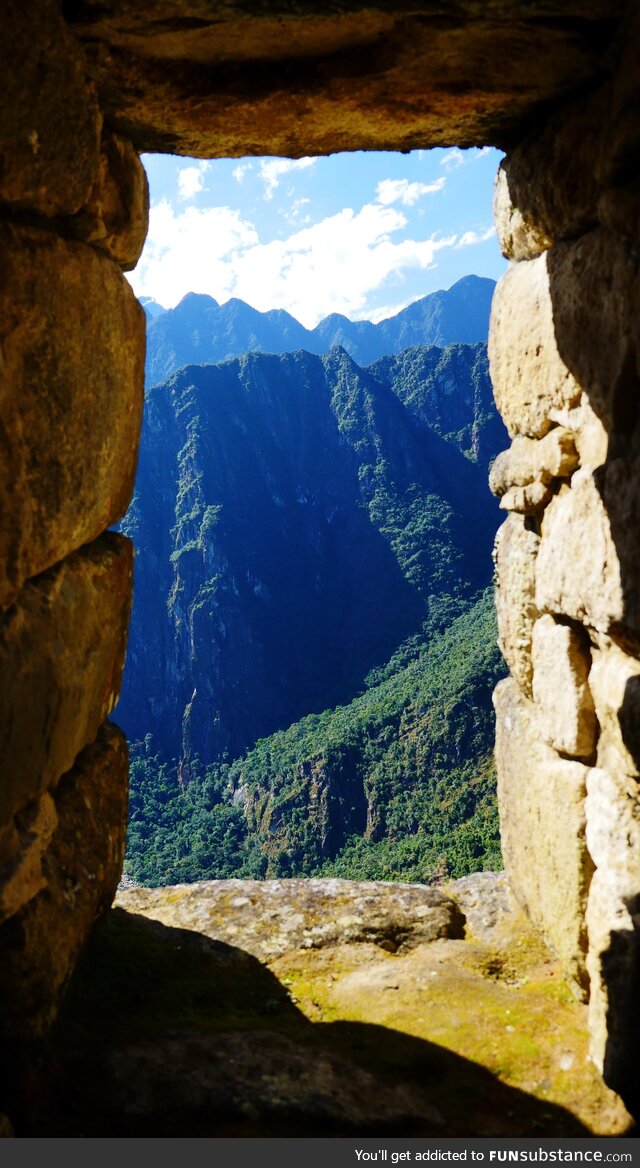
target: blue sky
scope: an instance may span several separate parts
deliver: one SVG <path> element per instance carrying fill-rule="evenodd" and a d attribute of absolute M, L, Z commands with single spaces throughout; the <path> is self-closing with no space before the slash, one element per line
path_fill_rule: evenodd
<path fill-rule="evenodd" d="M 173 307 L 188 291 L 207 292 L 222 304 L 235 295 L 261 310 L 284 307 L 309 328 L 331 312 L 340 312 L 354 319 L 382 320 L 414 300 L 440 288 L 446 288 L 469 272 L 498 279 L 506 265 L 497 248 L 491 209 L 493 180 L 501 155 L 494 149 L 440 149 L 406 154 L 363 152 L 297 160 L 254 158 L 205 162 L 168 156 L 144 156 L 151 192 L 150 231 L 141 260 L 129 278 L 137 295 L 152 296 L 165 307 Z"/>

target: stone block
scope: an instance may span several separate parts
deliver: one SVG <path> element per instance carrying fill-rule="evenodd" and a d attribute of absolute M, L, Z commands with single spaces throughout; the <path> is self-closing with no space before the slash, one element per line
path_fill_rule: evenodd
<path fill-rule="evenodd" d="M 40 799 L 33 800 L 2 833 L 2 855 L 0 861 L 0 923 L 9 917 L 42 890 L 46 883 L 43 871 L 42 860 L 57 825 L 57 816 L 54 802 L 50 794 L 45 792 Z"/>
<path fill-rule="evenodd" d="M 605 462 L 609 447 L 609 436 L 601 420 L 591 408 L 588 398 L 583 394 L 579 404 L 576 407 L 549 411 L 551 420 L 572 434 L 578 458 L 578 466 L 592 471 Z"/>
<path fill-rule="evenodd" d="M 0 824 L 7 824 L 17 812 L 51 787 L 69 769 L 80 751 L 95 738 L 101 723 L 112 710 L 118 697 L 125 651 L 132 582 L 132 544 L 123 537 L 109 532 L 25 586 L 17 602 L 0 622 L 0 756 L 3 766 L 0 794 Z"/>
<path fill-rule="evenodd" d="M 556 478 L 569 476 L 577 467 L 578 461 L 574 435 L 561 427 L 556 427 L 543 438 L 537 441 L 518 435 L 508 450 L 499 454 L 492 466 L 489 478 L 490 488 L 495 495 L 502 496 L 513 487 L 521 487 L 537 482 L 544 484 L 550 483 Z"/>
<path fill-rule="evenodd" d="M 636 779 L 640 774 L 640 662 L 626 653 L 613 642 L 603 639 L 602 647 L 593 651 L 593 663 L 589 679 L 600 730 L 598 746 L 598 764 L 614 773 L 624 773 Z"/>
<path fill-rule="evenodd" d="M 533 625 L 538 615 L 535 605 L 535 565 L 540 540 L 536 533 L 528 529 L 523 518 L 511 514 L 497 533 L 494 552 L 496 583 L 496 603 L 500 649 L 511 672 L 525 695 L 531 695 L 533 669 L 531 651 Z"/>
<path fill-rule="evenodd" d="M 87 204 L 74 219 L 71 226 L 77 237 L 102 249 L 126 271 L 135 267 L 142 251 L 148 229 L 149 195 L 146 172 L 137 154 L 129 142 L 113 132 L 106 131 L 102 138 L 98 175 Z"/>
<path fill-rule="evenodd" d="M 628 442 L 639 423 L 640 399 L 638 360 L 638 347 L 640 340 L 640 289 L 635 243 L 609 230 L 598 229 L 569 244 L 558 245 L 546 254 L 549 294 L 557 350 L 560 358 L 584 391 L 591 406 L 603 421 L 608 432 L 617 432 Z"/>
<path fill-rule="evenodd" d="M 496 712 L 496 755 L 502 851 L 513 893 L 560 960 L 565 974 L 580 995 L 585 995 L 588 982 L 585 968 L 586 940 L 585 911 L 592 866 L 585 842 L 585 798 L 587 769 L 581 762 L 562 759 L 542 741 L 534 706 L 523 697 L 512 678 L 498 684 L 494 697 Z"/>
<path fill-rule="evenodd" d="M 606 1083 L 620 1093 L 628 1107 L 636 1113 L 640 1098 L 637 1082 L 637 1054 L 640 1030 L 640 794 L 637 782 L 623 775 L 614 776 L 601 768 L 594 768 L 589 773 L 586 805 L 588 846 L 596 867 L 589 895 L 587 918 L 589 937 L 588 969 L 591 980 L 589 1015 L 592 1057 L 604 1075 Z"/>
<path fill-rule="evenodd" d="M 539 610 L 566 615 L 603 633 L 615 630 L 618 635 L 636 639 L 640 633 L 640 547 L 634 535 L 640 524 L 640 461 L 633 459 L 614 459 L 592 473 L 580 470 L 573 476 L 571 487 L 554 497 L 544 514 L 539 553 L 537 561 L 535 602 Z"/>
<path fill-rule="evenodd" d="M 493 297 L 489 338 L 489 353 L 491 376 L 496 404 L 511 436 L 522 434 L 532 437 L 542 437 L 553 427 L 549 411 L 577 405 L 581 395 L 581 387 L 560 353 L 556 336 L 556 325 L 547 264 L 549 253 L 545 253 L 536 259 L 511 265 L 498 283 Z"/>
<path fill-rule="evenodd" d="M 588 680 L 591 660 L 587 639 L 583 630 L 558 622 L 548 614 L 539 618 L 533 627 L 532 646 L 533 672 L 533 696 L 541 733 L 547 743 L 560 753 L 587 759 L 594 753 L 596 738 L 596 721 L 593 701 Z"/>
<path fill-rule="evenodd" d="M 101 117 L 93 88 L 87 77 L 87 62 L 82 48 L 69 31 L 56 0 L 38 0 L 37 9 L 22 0 L 4 0 L 0 10 L 0 74 L 2 81 L 0 96 L 0 201 L 15 209 L 28 209 L 49 217 L 74 215 L 88 199 L 98 169 Z"/>
<path fill-rule="evenodd" d="M 499 506 L 503 510 L 519 513 L 525 515 L 534 515 L 544 510 L 553 496 L 552 488 L 541 482 L 533 482 L 523 486 L 516 486 L 511 488 L 501 497 Z"/>
<path fill-rule="evenodd" d="M 95 742 L 81 753 L 72 769 L 61 780 L 54 795 L 58 825 L 43 861 L 47 887 L 0 928 L 0 1032 L 6 1038 L 23 1041 L 43 1034 L 54 1019 L 59 994 L 71 973 L 81 949 L 97 916 L 111 905 L 121 873 L 125 841 L 127 810 L 128 758 L 125 736 L 108 722 L 101 729 Z"/>
<path fill-rule="evenodd" d="M 559 112 L 545 121 L 542 130 L 536 130 L 522 141 L 501 163 L 494 192 L 494 215 L 499 242 L 505 258 L 520 261 L 534 258 L 559 241 L 576 236 L 597 225 L 600 188 L 598 177 L 599 160 L 606 146 L 611 127 L 611 86 L 607 84 L 571 103 L 565 103 Z"/>
<path fill-rule="evenodd" d="M 0 372 L 0 610 L 12 602 L 24 582 L 94 538 L 124 515 L 133 489 L 143 398 L 144 314 L 117 266 L 90 246 L 58 239 L 49 232 L 3 224 L 0 228 L 0 347 L 4 358 Z"/>
<path fill-rule="evenodd" d="M 611 123 L 608 129 L 607 150 L 601 165 L 600 179 L 617 183 L 628 179 L 633 170 L 640 146 L 640 80 L 638 72 L 638 45 L 640 41 L 640 11 L 636 5 L 627 5 L 617 33 L 615 51 L 617 61 L 612 83 Z"/>

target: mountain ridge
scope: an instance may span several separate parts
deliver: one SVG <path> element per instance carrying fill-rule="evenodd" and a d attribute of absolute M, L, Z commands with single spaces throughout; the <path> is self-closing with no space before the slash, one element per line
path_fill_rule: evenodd
<path fill-rule="evenodd" d="M 321 356 L 338 344 L 362 367 L 385 356 L 396 355 L 412 345 L 432 344 L 442 347 L 452 343 L 476 343 L 487 339 L 490 307 L 495 281 L 469 274 L 446 290 L 439 290 L 413 302 L 395 314 L 376 323 L 367 320 L 353 321 L 340 314 L 331 314 L 309 330 L 284 309 L 273 309 L 261 312 L 238 298 L 232 298 L 222 305 L 206 294 L 190 292 L 176 306 L 157 315 L 148 298 L 146 308 L 148 317 L 146 375 L 147 387 L 161 383 L 177 369 L 186 365 L 219 363 L 251 351 L 279 353 L 303 350 Z"/>

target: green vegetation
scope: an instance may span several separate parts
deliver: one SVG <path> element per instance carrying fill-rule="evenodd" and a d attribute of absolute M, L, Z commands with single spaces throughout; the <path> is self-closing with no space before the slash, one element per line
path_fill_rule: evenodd
<path fill-rule="evenodd" d="M 501 866 L 492 752 L 493 728 L 490 693 L 504 670 L 497 648 L 493 599 L 488 591 L 464 612 L 463 601 L 442 597 L 431 605 L 429 622 L 397 651 L 387 666 L 370 673 L 365 691 L 349 704 L 306 718 L 258 743 L 247 755 L 230 763 L 166 765 L 156 756 L 150 736 L 132 749 L 130 826 L 126 870 L 135 881 L 149 885 L 211 878 L 310 875 L 336 875 L 354 878 L 428 881 Z"/>

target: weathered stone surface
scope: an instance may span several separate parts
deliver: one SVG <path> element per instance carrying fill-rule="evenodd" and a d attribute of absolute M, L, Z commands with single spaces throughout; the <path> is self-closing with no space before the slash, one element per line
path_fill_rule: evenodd
<path fill-rule="evenodd" d="M 517 261 L 533 259 L 552 246 L 553 240 L 550 234 L 541 227 L 525 202 L 524 204 L 511 177 L 514 155 L 510 155 L 509 160 L 502 160 L 496 176 L 493 198 L 493 213 L 499 245 L 505 258 Z"/>
<path fill-rule="evenodd" d="M 596 721 L 593 701 L 588 680 L 591 661 L 586 635 L 575 627 L 559 623 L 546 613 L 536 621 L 533 629 L 532 646 L 533 672 L 533 697 L 537 710 L 539 727 L 546 742 L 560 753 L 587 759 L 594 753 L 596 735 Z"/>
<path fill-rule="evenodd" d="M 465 917 L 465 936 L 489 942 L 499 948 L 504 944 L 505 934 L 511 934 L 514 926 L 515 902 L 510 890 L 509 882 L 506 873 L 486 872 L 477 872 L 448 883 L 443 889 L 460 907 Z"/>
<path fill-rule="evenodd" d="M 511 436 L 522 434 L 532 437 L 543 437 L 552 427 L 549 410 L 578 405 L 582 389 L 559 352 L 547 264 L 549 253 L 545 253 L 536 259 L 512 265 L 498 283 L 493 297 L 489 338 L 489 360 L 496 404 Z"/>
<path fill-rule="evenodd" d="M 424 147 L 448 144 L 513 143 L 539 104 L 577 90 L 598 74 L 622 3 L 528 3 L 525 9 L 513 0 L 498 0 L 490 5 L 470 0 L 457 5 L 454 17 L 449 4 L 395 4 L 382 0 L 364 6 L 346 0 L 329 10 L 322 4 L 255 6 L 242 1 L 212 8 L 201 0 L 166 0 L 161 4 L 83 1 L 68 8 L 75 32 L 86 42 L 108 118 L 142 151 L 166 151 L 204 157 L 268 154 L 298 156 L 344 150 Z"/>
<path fill-rule="evenodd" d="M 43 1034 L 55 1015 L 58 996 L 74 966 L 80 950 L 97 916 L 110 905 L 118 882 L 124 854 L 127 808 L 128 756 L 125 738 L 117 728 L 105 723 L 95 743 L 83 750 L 72 770 L 62 778 L 54 794 L 58 825 L 44 860 L 47 887 L 0 928 L 0 1031 L 5 1037 L 23 1040 Z"/>
<path fill-rule="evenodd" d="M 637 530 L 640 523 L 640 464 L 634 459 L 613 459 L 593 474 L 580 470 L 573 477 L 571 487 L 555 497 L 545 511 L 539 553 L 536 566 L 536 604 L 539 610 L 566 615 L 605 633 L 613 628 L 636 638 L 640 629 L 640 548 L 636 539 L 629 539 L 629 532 Z"/>
<path fill-rule="evenodd" d="M 520 261 L 534 258 L 557 242 L 580 234 L 596 225 L 598 218 L 597 206 L 601 188 L 598 179 L 598 165 L 610 134 L 611 86 L 606 84 L 592 94 L 565 105 L 558 113 L 546 121 L 541 131 L 536 130 L 515 148 L 500 165 L 494 195 L 494 214 L 499 243 L 506 258 Z"/>
<path fill-rule="evenodd" d="M 125 513 L 133 487 L 142 407 L 144 347 L 144 314 L 117 266 L 90 247 L 76 242 L 64 242 L 48 232 L 0 224 L 0 346 L 4 357 L 0 374 L 0 465 L 0 609 L 15 598 L 24 580 L 37 574 L 96 536 Z"/>
<path fill-rule="evenodd" d="M 608 431 L 618 431 L 626 442 L 631 439 L 638 423 L 640 401 L 637 347 L 640 339 L 640 287 L 637 250 L 633 242 L 605 229 L 589 232 L 573 243 L 558 245 L 546 254 L 549 296 L 557 349 L 561 360 L 584 391 L 592 407 L 603 420 Z"/>
<path fill-rule="evenodd" d="M 536 560 L 540 541 L 538 535 L 526 527 L 524 519 L 512 514 L 497 532 L 494 554 L 496 589 L 496 603 L 500 649 L 512 674 L 525 694 L 531 696 L 532 676 L 533 670 L 531 652 L 532 629 L 538 614 L 535 603 L 535 582 Z"/>
<path fill-rule="evenodd" d="M 619 234 L 637 242 L 640 238 L 640 183 L 636 180 L 626 186 L 610 187 L 603 191 L 598 202 L 598 217 L 602 225 Z"/>
<path fill-rule="evenodd" d="M 208 937 L 234 944 L 242 934 L 242 948 L 263 960 L 270 960 L 293 948 L 321 948 L 338 943 L 370 942 L 392 952 L 404 952 L 421 943 L 441 937 L 463 937 L 464 918 L 454 901 L 437 889 L 419 885 L 391 884 L 333 879 L 302 879 L 247 881 L 229 879 L 155 889 L 129 889 L 119 891 L 115 904 L 131 912 L 139 912 L 168 926 L 193 929 Z"/>
<path fill-rule="evenodd" d="M 158 1098 L 166 1099 L 162 1129 L 176 1125 L 186 1132 L 190 1120 L 200 1128 L 205 1113 L 212 1128 L 224 1116 L 251 1129 L 251 1124 L 280 1125 L 284 1121 L 296 1129 L 335 1132 L 400 1129 L 406 1124 L 420 1124 L 421 1131 L 441 1134 L 446 1122 L 440 1112 L 406 1086 L 382 1085 L 378 1079 L 338 1054 L 317 1050 L 311 1059 L 307 1047 L 267 1030 L 213 1035 L 186 1031 L 160 1035 L 155 1042 L 129 1046 L 111 1055 L 106 1064 L 114 1094 L 113 1103 L 118 1108 L 128 1129 L 145 1125 L 150 1131 L 158 1114 Z M 375 1117 L 371 1105 L 375 1097 Z"/>
<path fill-rule="evenodd" d="M 580 467 L 592 471 L 606 461 L 609 445 L 609 435 L 602 422 L 590 406 L 588 398 L 583 394 L 578 407 L 550 411 L 551 420 L 572 433 Z"/>
<path fill-rule="evenodd" d="M 548 504 L 553 495 L 551 487 L 541 482 L 533 482 L 523 486 L 513 487 L 502 496 L 499 504 L 501 509 L 526 515 L 533 515 L 543 510 Z"/>
<path fill-rule="evenodd" d="M 0 923 L 8 918 L 44 888 L 46 882 L 43 870 L 42 860 L 58 823 L 54 800 L 46 791 L 39 800 L 35 800 L 20 813 L 2 835 L 11 836 L 7 843 L 11 845 L 2 849 L 4 853 L 0 865 Z"/>
<path fill-rule="evenodd" d="M 640 896 L 640 794 L 637 782 L 623 775 L 613 776 L 599 767 L 589 772 L 586 808 L 588 846 L 596 866 L 589 897 L 587 916 L 589 935 L 588 969 L 592 986 L 589 1007 L 592 1057 L 603 1072 L 607 1083 L 620 1093 L 635 1112 L 640 1101 L 637 1073 L 637 1053 L 640 1036 L 640 921 L 638 915 Z"/>
<path fill-rule="evenodd" d="M 33 6 L 20 0 L 4 0 L 0 12 L 0 74 L 2 81 L 0 96 L 0 200 L 15 209 L 31 209 L 46 216 L 70 215 L 78 211 L 88 197 L 97 172 L 101 119 L 93 89 L 87 78 L 87 63 L 82 49 L 68 30 L 55 0 L 39 0 L 36 13 Z"/>
<path fill-rule="evenodd" d="M 618 646 L 610 641 L 606 641 L 601 648 L 593 651 L 593 663 L 589 679 L 600 729 L 598 745 L 598 764 L 614 774 L 622 772 L 636 779 L 640 774 L 640 662 L 627 654 Z"/>
<path fill-rule="evenodd" d="M 25 586 L 18 600 L 0 623 L 0 756 L 4 765 L 0 793 L 0 823 L 8 822 L 15 813 L 48 788 L 71 767 L 77 755 L 97 734 L 100 724 L 113 708 L 118 696 L 123 663 L 132 584 L 132 546 L 126 538 L 109 532 Z"/>
<path fill-rule="evenodd" d="M 534 440 L 518 435 L 514 438 L 511 448 L 498 455 L 491 469 L 489 480 L 491 491 L 501 498 L 500 507 L 505 510 L 534 515 L 545 508 L 553 495 L 550 485 L 555 479 L 569 476 L 577 466 L 579 461 L 573 433 L 557 426 L 542 439 Z"/>
<path fill-rule="evenodd" d="M 580 994 L 585 994 L 588 984 L 585 967 L 586 940 L 585 911 L 592 866 L 585 844 L 585 816 L 584 805 L 587 768 L 578 762 L 561 759 L 542 741 L 534 707 L 524 699 L 512 678 L 498 684 L 494 697 L 496 712 L 496 755 L 502 851 L 513 892 L 557 955 L 567 976 Z"/>
<path fill-rule="evenodd" d="M 444 890 L 464 906 L 468 926 L 464 940 L 442 938 L 393 954 L 375 944 L 348 940 L 348 930 L 329 947 L 288 950 L 265 965 L 247 952 L 254 942 L 251 913 L 237 914 L 233 945 L 115 908 L 95 928 L 65 998 L 60 1023 L 46 1045 L 51 1065 L 37 1068 L 42 1088 L 39 1111 L 20 1132 L 32 1136 L 169 1136 L 352 1135 L 358 1127 L 366 1133 L 431 1134 L 437 1112 L 439 1134 L 466 1136 L 621 1135 L 630 1129 L 630 1118 L 587 1058 L 586 1007 L 567 995 L 559 966 L 511 896 L 504 873 L 482 873 L 454 882 Z M 385 899 L 390 885 L 380 884 L 380 897 Z"/>
<path fill-rule="evenodd" d="M 604 180 L 618 185 L 636 177 L 633 172 L 640 145 L 640 82 L 637 65 L 638 45 L 640 38 L 640 12 L 636 5 L 627 5 L 615 37 L 614 58 L 616 62 L 612 85 L 611 123 L 608 129 L 608 145 L 601 176 Z"/>
<path fill-rule="evenodd" d="M 137 154 L 129 142 L 108 130 L 103 136 L 100 154 L 99 172 L 88 202 L 73 221 L 72 228 L 78 237 L 102 249 L 126 271 L 135 267 L 143 248 L 148 227 L 149 195 L 146 173 Z"/>
<path fill-rule="evenodd" d="M 514 486 L 520 487 L 537 482 L 546 484 L 559 477 L 567 477 L 577 468 L 578 460 L 574 435 L 566 429 L 556 427 L 540 440 L 532 440 L 520 435 L 514 438 L 511 448 L 498 455 L 490 471 L 489 482 L 492 492 L 501 497 Z"/>

